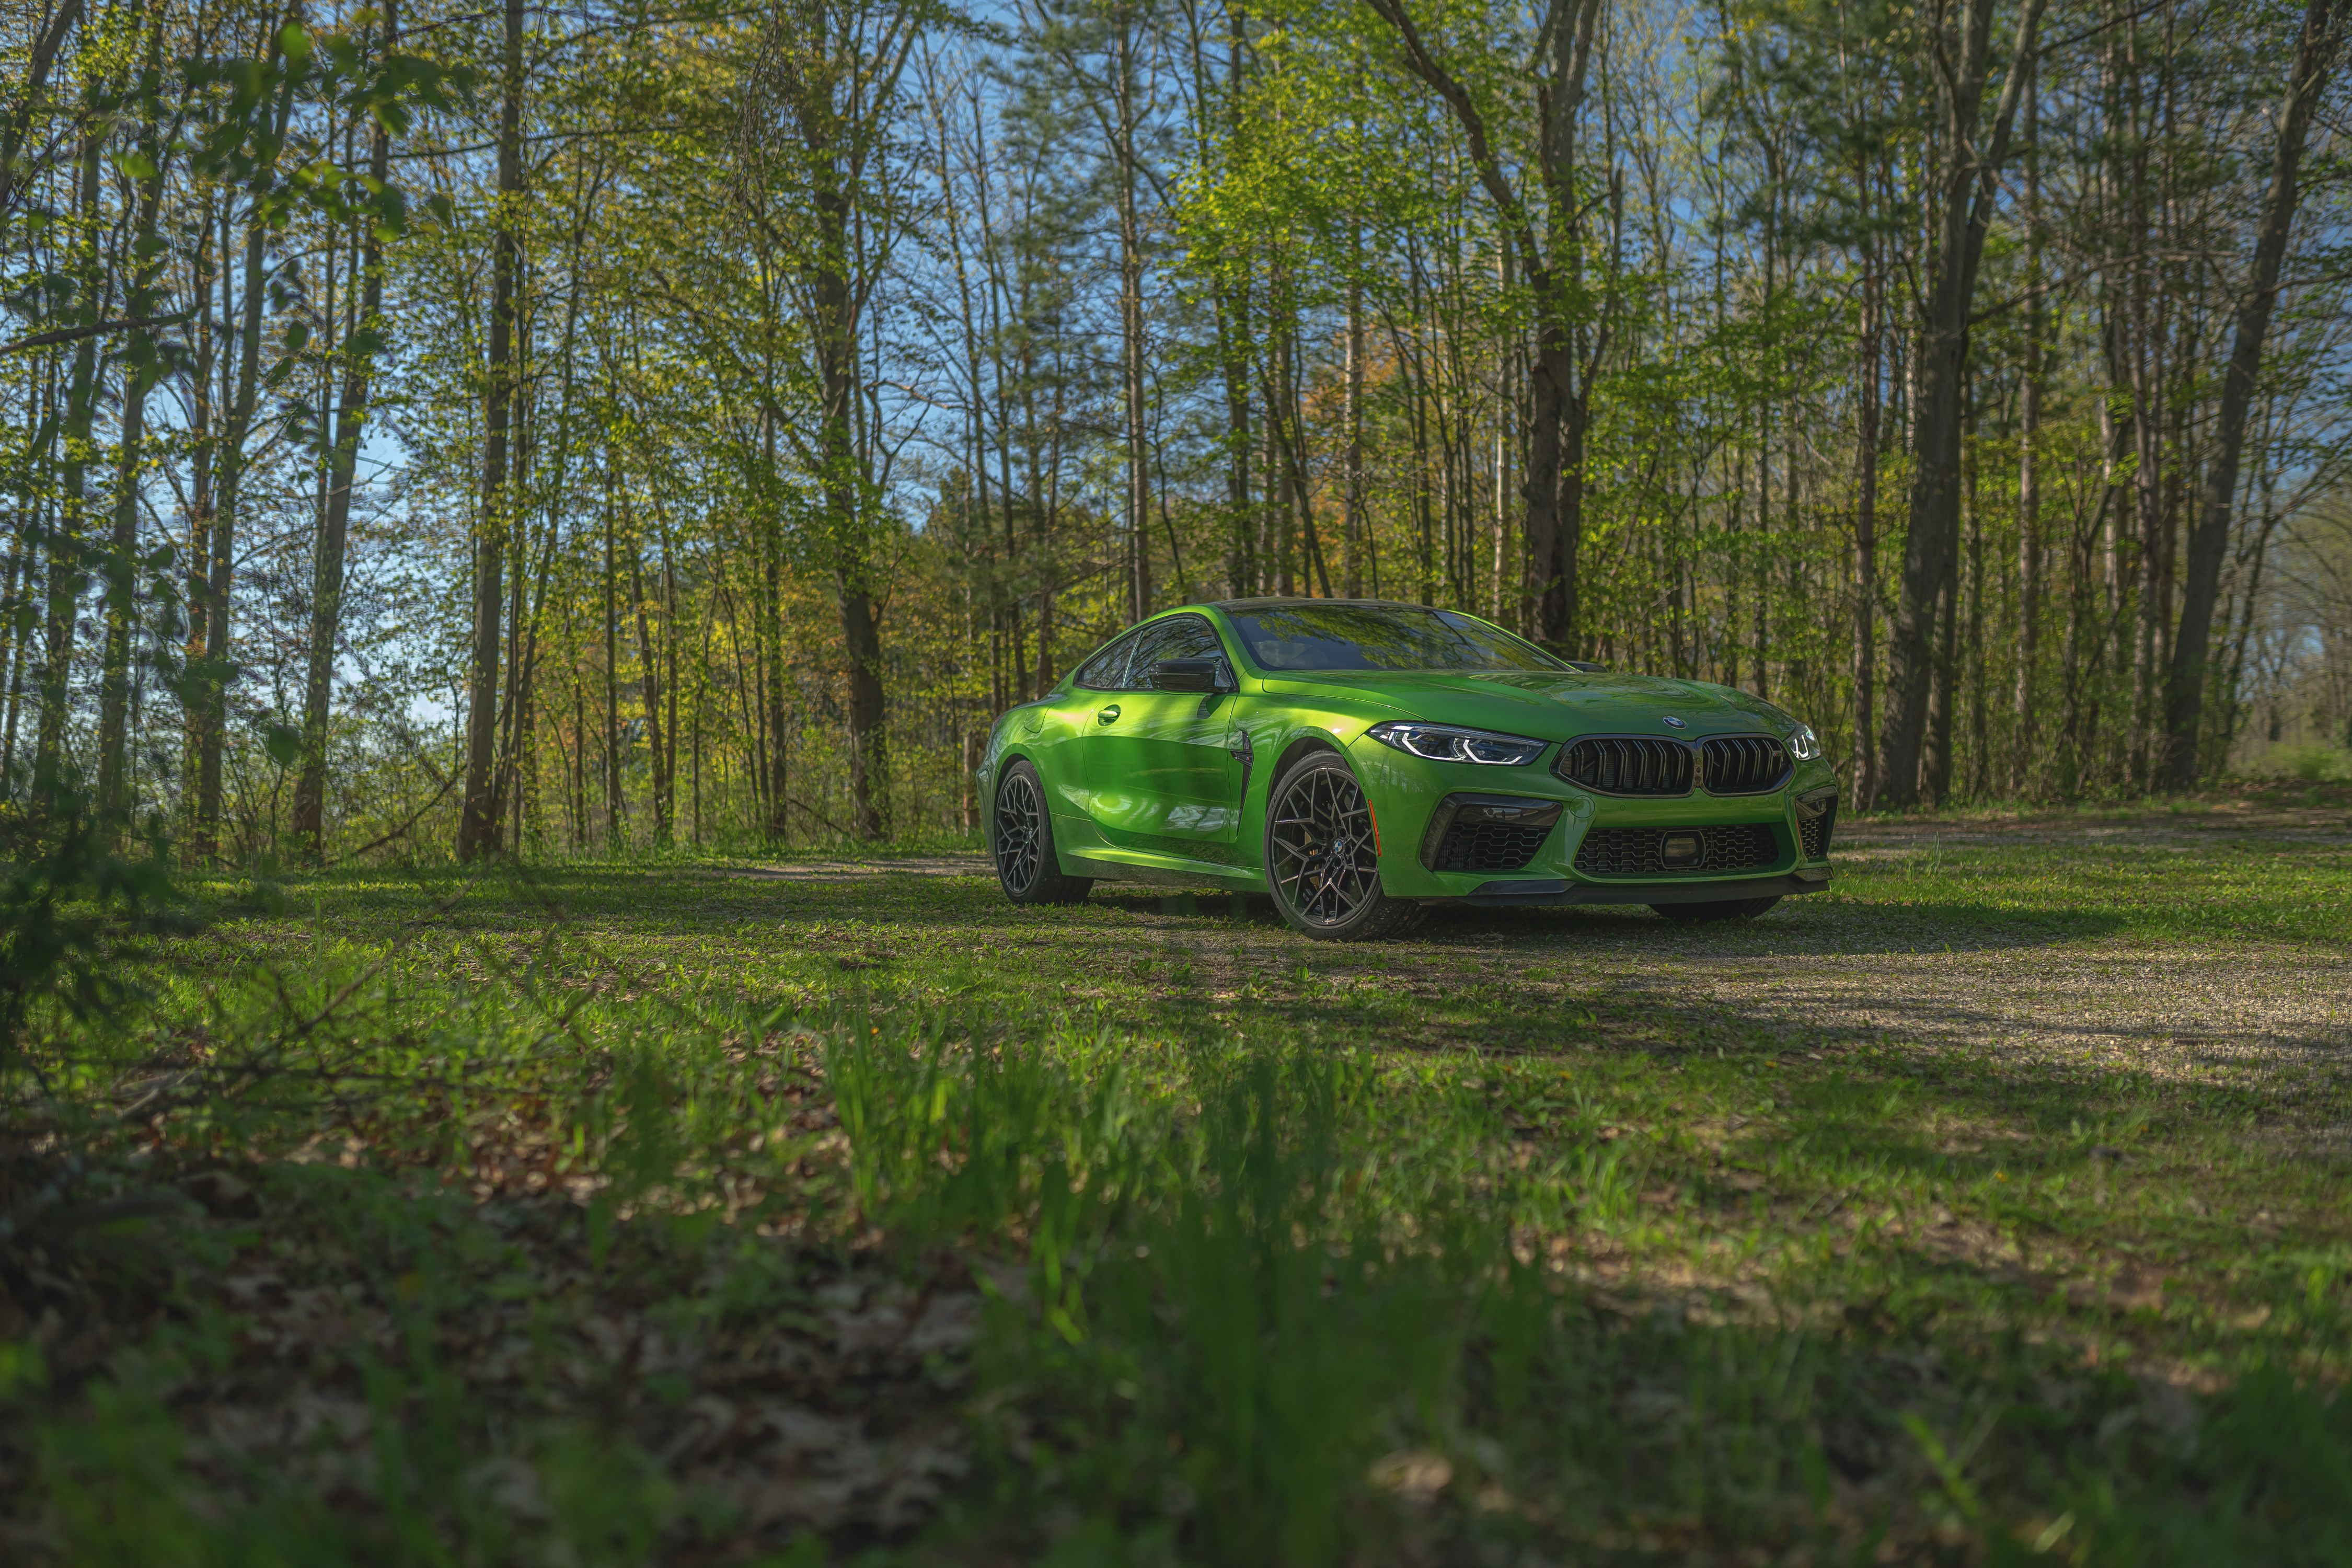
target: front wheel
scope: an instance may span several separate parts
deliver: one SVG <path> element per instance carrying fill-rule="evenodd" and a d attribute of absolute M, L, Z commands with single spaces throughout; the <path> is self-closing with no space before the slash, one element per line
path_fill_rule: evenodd
<path fill-rule="evenodd" d="M 1063 875 L 1054 848 L 1050 814 L 1042 783 L 1031 763 L 1019 759 L 1007 767 L 997 786 L 992 825 L 994 857 L 1001 884 L 1010 900 L 1018 904 L 1068 904 L 1084 900 L 1094 879 Z"/>
<path fill-rule="evenodd" d="M 1390 898 L 1381 890 L 1372 816 L 1360 784 L 1340 757 L 1328 752 L 1307 755 L 1276 780 L 1268 795 L 1264 859 L 1276 906 L 1286 922 L 1305 935 L 1322 940 L 1372 940 L 1400 934 L 1417 923 L 1423 911 L 1415 901 Z"/>
<path fill-rule="evenodd" d="M 1675 921 L 1684 923 L 1715 922 L 1738 919 L 1752 919 L 1772 909 L 1780 900 L 1779 894 L 1742 900 L 1651 905 L 1655 913 Z"/>

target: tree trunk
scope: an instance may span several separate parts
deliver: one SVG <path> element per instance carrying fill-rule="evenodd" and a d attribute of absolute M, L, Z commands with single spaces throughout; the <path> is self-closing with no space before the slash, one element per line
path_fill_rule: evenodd
<path fill-rule="evenodd" d="M 1562 446 L 1574 374 L 1574 355 L 1567 341 L 1564 322 L 1543 321 L 1539 312 L 1530 389 L 1530 425 L 1524 519 L 1528 569 L 1525 596 L 1529 606 L 1528 634 L 1538 640 L 1558 646 L 1569 624 L 1567 552 L 1561 531 L 1560 482 L 1564 460 Z"/>
<path fill-rule="evenodd" d="M 469 677 L 465 791 L 457 846 L 458 859 L 467 862 L 496 852 L 499 838 L 494 776 L 506 540 L 514 509 L 508 472 L 509 427 L 517 392 L 515 330 L 521 254 L 520 205 L 524 186 L 520 135 L 523 9 L 521 0 L 505 0 L 503 41 L 503 80 L 498 142 L 499 209 L 493 250 L 481 512 L 475 544 L 472 646 Z"/>
<path fill-rule="evenodd" d="M 1252 443 L 1248 359 L 1250 299 L 1246 282 L 1227 286 L 1223 269 L 1218 289 L 1220 351 L 1227 426 L 1227 490 L 1232 515 L 1228 563 L 1229 593 L 1239 598 L 1261 591 L 1261 567 L 1255 544 L 1255 508 L 1251 470 Z M 1228 21 L 1226 101 L 1232 115 L 1229 135 L 1237 145 L 1243 134 L 1243 84 L 1246 42 L 1246 9 L 1236 0 L 1227 0 Z"/>
<path fill-rule="evenodd" d="M 230 195 L 219 190 L 203 212 L 197 246 L 190 268 L 190 290 L 196 302 L 188 413 L 191 452 L 189 487 L 185 505 L 187 533 L 182 589 L 186 618 L 181 654 L 192 689 L 184 710 L 180 765 L 183 826 L 193 831 L 201 750 L 203 660 L 207 631 L 210 540 L 215 510 L 216 437 L 222 389 L 217 364 L 226 321 Z"/>
<path fill-rule="evenodd" d="M 1150 613 L 1153 595 L 1148 527 L 1150 512 L 1145 389 L 1145 329 L 1142 291 L 1142 243 L 1138 206 L 1136 132 L 1131 26 L 1122 17 L 1118 34 L 1116 74 L 1117 112 L 1115 153 L 1118 163 L 1118 211 L 1119 228 L 1120 308 L 1127 473 L 1126 507 L 1130 561 L 1129 596 L 1130 619 L 1139 620 Z"/>
<path fill-rule="evenodd" d="M 812 288 L 820 390 L 819 484 L 833 536 L 832 550 L 846 666 L 853 830 L 863 838 L 878 839 L 885 835 L 885 697 L 866 501 L 854 431 L 860 376 L 858 305 L 850 277 L 851 217 L 849 195 L 837 185 L 838 172 L 829 171 L 815 198 L 817 257 Z"/>
<path fill-rule="evenodd" d="M 1974 284 L 2013 120 L 2033 50 L 2043 0 L 2023 0 L 2015 52 L 1990 137 L 1980 155 L 1976 153 L 1995 0 L 1966 0 L 1957 61 L 1946 87 L 1948 111 L 1939 228 L 1933 255 L 1916 418 L 1915 465 L 1900 601 L 1889 648 L 1890 705 L 1881 779 L 1884 799 L 1895 805 L 1916 803 L 1935 658 L 1937 607 L 1954 571 L 1954 537 L 1959 505 L 1961 421 Z"/>
<path fill-rule="evenodd" d="M 1854 738 L 1854 773 L 1850 785 L 1853 808 L 1864 809 L 1877 795 L 1875 723 L 1875 635 L 1878 595 L 1876 512 L 1881 406 L 1882 342 L 1881 289 L 1874 238 L 1864 264 L 1864 298 L 1855 458 L 1855 527 L 1856 569 L 1853 677 Z"/>
<path fill-rule="evenodd" d="M 79 339 L 73 358 L 61 418 L 63 456 L 58 523 L 48 542 L 45 647 L 38 693 L 33 805 L 37 816 L 51 810 L 66 771 L 65 742 L 69 703 L 69 684 L 79 601 L 87 578 L 85 525 L 88 503 L 87 462 L 100 379 L 97 336 L 93 332 Z M 102 221 L 100 210 L 101 133 L 93 128 L 84 135 L 76 184 L 73 228 L 77 326 L 94 327 L 104 311 L 104 284 L 99 249 Z"/>
<path fill-rule="evenodd" d="M 292 830 L 298 853 L 315 863 L 323 854 L 323 808 L 332 668 L 339 635 L 350 512 L 358 447 L 369 405 L 373 360 L 382 312 L 383 265 L 376 226 L 362 215 L 360 256 L 361 296 L 351 335 L 344 343 L 345 374 L 331 451 L 330 488 L 315 552 L 312 607 L 307 654 L 300 763 L 292 813 Z M 389 136 L 379 123 L 371 141 L 369 176 L 379 184 L 388 178 Z M 384 0 L 383 26 L 387 52 L 398 43 L 396 0 Z"/>
<path fill-rule="evenodd" d="M 2023 326 L 2024 356 L 2020 390 L 2018 521 L 2018 628 L 2013 709 L 2014 720 L 2010 789 L 2021 796 L 2031 788 L 2037 736 L 2034 692 L 2040 647 L 2042 552 L 2040 534 L 2039 451 L 2043 369 L 2042 247 L 2039 174 L 2038 68 L 2032 67 L 2023 110 L 2024 190 L 2028 290 L 2036 290 L 2029 300 Z"/>
<path fill-rule="evenodd" d="M 102 818 L 120 821 L 130 809 L 127 764 L 131 633 L 136 615 L 138 515 L 147 394 L 161 377 L 151 328 L 134 328 L 128 340 L 120 424 L 120 456 L 112 534 L 106 569 L 108 586 L 100 712 L 98 802 Z M 150 119 L 141 139 L 141 152 L 154 172 L 137 183 L 137 212 L 128 261 L 125 308 L 130 320 L 144 322 L 154 314 L 157 246 L 155 238 L 166 153 L 159 126 Z M 160 11 L 150 15 L 146 51 L 149 69 L 161 69 L 162 18 Z"/>
<path fill-rule="evenodd" d="M 660 816 L 667 837 L 675 838 L 679 703 L 677 613 L 677 589 L 667 521 L 663 524 L 662 554 L 664 648 L 664 686 L 666 707 L 661 742 L 662 766 L 662 792 L 659 802 Z"/>
<path fill-rule="evenodd" d="M 634 617 L 641 670 L 640 683 L 652 770 L 652 831 L 655 847 L 667 847 L 671 838 L 668 802 L 669 783 L 662 710 L 664 687 L 658 653 L 653 641 L 642 568 L 642 540 L 632 536 L 630 568 Z"/>
<path fill-rule="evenodd" d="M 289 70 L 278 104 L 269 154 L 254 176 L 242 270 L 239 335 L 234 387 L 217 447 L 217 489 L 209 540 L 211 550 L 206 576 L 204 656 L 197 679 L 198 731 L 197 789 L 191 851 L 201 863 L 217 857 L 225 733 L 230 615 L 236 534 L 247 463 L 245 448 L 258 395 L 260 339 L 265 292 L 262 270 L 268 226 L 259 208 L 274 185 L 276 150 L 282 145 L 294 94 L 294 74 Z"/>
<path fill-rule="evenodd" d="M 1767 140 L 1762 149 L 1770 195 L 1764 217 L 1762 292 L 1759 311 L 1763 326 L 1757 426 L 1758 442 L 1756 464 L 1757 507 L 1756 594 L 1752 613 L 1753 690 L 1758 699 L 1769 700 L 1769 564 L 1771 557 L 1771 461 L 1774 401 L 1781 394 L 1771 374 L 1770 358 L 1776 344 L 1771 324 L 1777 281 L 1779 204 L 1781 187 L 1773 150 Z"/>
<path fill-rule="evenodd" d="M 1291 394 L 1295 318 L 1286 304 L 1272 345 L 1272 374 L 1265 389 L 1269 494 L 1268 533 L 1274 569 L 1274 592 L 1286 597 L 1298 592 L 1297 508 L 1300 500 L 1296 477 L 1296 428 Z"/>
<path fill-rule="evenodd" d="M 1531 374 L 1526 494 L 1529 635 L 1556 647 L 1572 647 L 1576 637 L 1585 439 L 1591 405 L 1586 366 L 1599 363 L 1599 344 L 1580 357 L 1579 321 L 1583 223 L 1576 171 L 1577 133 L 1602 0 L 1576 0 L 1573 16 L 1555 16 L 1549 30 L 1550 70 L 1538 94 L 1540 184 L 1543 191 L 1543 241 L 1494 144 L 1483 114 L 1462 82 L 1438 58 L 1401 0 L 1370 0 L 1370 8 L 1398 36 L 1406 67 L 1443 100 L 1463 133 L 1466 153 L 1509 243 L 1517 249 L 1531 291 L 1537 342 Z"/>
<path fill-rule="evenodd" d="M 1977 460 L 1972 452 L 1969 459 L 1967 524 L 1968 577 L 1964 671 L 1955 670 L 1956 679 L 1964 673 L 1968 697 L 1969 735 L 1971 750 L 1966 788 L 1968 799 L 1979 800 L 1989 792 L 1989 743 L 1988 663 L 1984 632 L 1984 616 L 1986 528 L 1976 493 Z"/>
<path fill-rule="evenodd" d="M 2298 171 L 2314 110 L 2326 85 L 2345 24 L 2346 0 L 2309 0 L 2278 135 L 2271 181 L 2259 222 L 2252 272 L 2239 310 L 2200 514 L 2189 537 L 2181 615 L 2167 679 L 2162 781 L 2173 790 L 2193 789 L 2200 773 L 2199 739 L 2214 605 L 2218 596 L 2248 417 L 2270 321 L 2280 285 L 2279 274 L 2299 197 Z"/>
<path fill-rule="evenodd" d="M 1957 623 L 1957 573 L 1946 573 L 1936 603 L 1927 711 L 1921 749 L 1916 795 L 1931 806 L 1948 800 L 1952 769 L 1951 747 Z"/>
<path fill-rule="evenodd" d="M 619 647 L 616 574 L 617 546 L 617 510 L 625 487 L 617 468 L 617 458 L 608 447 L 605 456 L 607 489 L 603 542 L 601 591 L 604 677 L 604 784 L 605 812 L 605 846 L 608 853 L 618 854 L 625 846 L 624 736 L 620 721 L 618 659 Z"/>
<path fill-rule="evenodd" d="M 1348 598 L 1361 598 L 1364 589 L 1363 556 L 1365 535 L 1362 489 L 1362 416 L 1365 339 L 1361 283 L 1351 279 L 1348 288 L 1345 342 L 1343 517 L 1343 588 Z"/>
<path fill-rule="evenodd" d="M 0 241 L 6 240 L 11 204 L 24 138 L 37 114 L 50 71 L 68 33 L 80 18 L 81 0 L 64 0 L 46 28 L 34 41 L 24 67 L 27 73 L 17 88 L 18 107 L 0 127 Z"/>

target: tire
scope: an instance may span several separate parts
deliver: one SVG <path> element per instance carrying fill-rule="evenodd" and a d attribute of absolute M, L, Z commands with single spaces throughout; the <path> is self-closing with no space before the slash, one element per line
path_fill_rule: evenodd
<path fill-rule="evenodd" d="M 1651 905 L 1657 914 L 1679 923 L 1703 923 L 1759 917 L 1780 902 L 1780 894 L 1743 900 Z"/>
<path fill-rule="evenodd" d="M 1360 785 L 1341 758 L 1326 751 L 1307 754 L 1277 779 L 1269 792 L 1264 847 L 1267 882 L 1276 910 L 1290 927 L 1313 939 L 1334 941 L 1370 941 L 1399 935 L 1419 923 L 1424 910 L 1416 901 L 1389 898 L 1381 887 L 1370 811 Z"/>
<path fill-rule="evenodd" d="M 1050 815 L 1043 784 L 1031 763 L 1018 759 L 1005 770 L 997 785 L 991 818 L 991 841 L 1001 885 L 1013 903 L 1027 905 L 1073 904 L 1085 900 L 1094 879 L 1067 877 L 1060 869 L 1054 847 Z"/>

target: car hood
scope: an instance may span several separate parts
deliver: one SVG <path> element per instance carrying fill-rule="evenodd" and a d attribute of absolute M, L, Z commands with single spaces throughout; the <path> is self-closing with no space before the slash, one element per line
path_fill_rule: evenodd
<path fill-rule="evenodd" d="M 1794 724 L 1787 714 L 1758 698 L 1716 684 L 1628 674 L 1533 671 L 1462 672 L 1363 671 L 1277 676 L 1265 680 L 1267 694 L 1309 702 L 1322 700 L 1389 709 L 1395 717 L 1471 726 L 1554 741 L 1593 732 L 1675 733 L 1662 722 L 1669 714 L 1684 720 L 1685 737 L 1728 733 L 1782 733 Z"/>

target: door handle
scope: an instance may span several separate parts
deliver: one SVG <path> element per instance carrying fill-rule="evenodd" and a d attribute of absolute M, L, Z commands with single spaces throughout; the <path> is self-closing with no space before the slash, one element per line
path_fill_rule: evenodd
<path fill-rule="evenodd" d="M 1118 718 L 1121 710 L 1118 705 L 1111 704 L 1101 709 L 1097 715 L 1098 722 L 1105 724 L 1111 723 Z"/>

